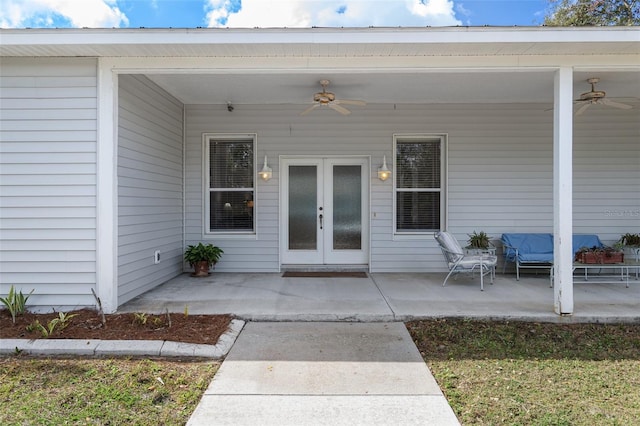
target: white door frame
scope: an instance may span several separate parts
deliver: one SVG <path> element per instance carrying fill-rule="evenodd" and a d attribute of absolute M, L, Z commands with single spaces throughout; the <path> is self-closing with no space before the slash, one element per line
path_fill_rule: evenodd
<path fill-rule="evenodd" d="M 280 234 L 280 254 L 281 264 L 307 264 L 311 265 L 342 264 L 354 264 L 363 265 L 369 263 L 370 255 L 370 156 L 338 156 L 316 155 L 314 156 L 280 156 Z M 324 188 L 332 183 L 331 167 L 335 164 L 354 165 L 362 165 L 362 186 L 361 191 L 362 213 L 362 248 L 355 253 L 344 250 L 332 254 L 332 232 L 318 232 L 318 242 L 316 250 L 295 252 L 295 258 L 287 251 L 288 243 L 288 199 L 289 179 L 288 166 L 293 165 L 315 165 L 319 167 L 318 172 L 323 181 L 318 183 L 318 205 L 323 207 L 323 228 L 327 223 L 332 224 L 333 214 L 333 199 L 325 194 Z M 318 229 L 321 221 L 318 221 Z"/>

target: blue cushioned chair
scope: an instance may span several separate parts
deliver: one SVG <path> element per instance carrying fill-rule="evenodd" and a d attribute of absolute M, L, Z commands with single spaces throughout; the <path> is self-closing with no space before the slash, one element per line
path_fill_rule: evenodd
<path fill-rule="evenodd" d="M 504 269 L 508 261 L 515 263 L 516 269 L 516 279 L 519 280 L 520 276 L 520 269 L 532 268 L 536 268 L 552 269 L 554 258 L 554 246 L 553 235 L 549 233 L 506 233 L 502 235 L 503 251 L 505 258 Z M 579 249 L 583 247 L 604 247 L 598 236 L 593 234 L 574 234 L 572 237 L 572 248 L 574 256 Z"/>

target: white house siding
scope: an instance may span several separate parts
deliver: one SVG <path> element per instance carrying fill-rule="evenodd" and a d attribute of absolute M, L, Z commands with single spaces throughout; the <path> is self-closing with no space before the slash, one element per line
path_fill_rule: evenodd
<path fill-rule="evenodd" d="M 574 231 L 581 233 L 597 233 L 605 243 L 612 244 L 624 233 L 640 233 L 640 109 L 624 110 L 594 106 L 575 119 L 574 137 L 576 141 L 574 149 Z"/>
<path fill-rule="evenodd" d="M 0 292 L 5 294 L 12 284 L 25 293 L 35 290 L 28 303 L 34 310 L 41 306 L 54 306 L 65 308 L 95 304 L 91 291 L 96 281 L 96 140 L 97 116 L 96 61 L 92 59 L 40 59 L 3 57 L 0 67 Z"/>
<path fill-rule="evenodd" d="M 464 244 L 468 233 L 483 230 L 497 239 L 504 232 L 553 232 L 553 226 L 553 141 L 552 113 L 547 105 L 510 104 L 464 105 L 389 105 L 352 106 L 353 114 L 346 117 L 327 109 L 319 109 L 306 116 L 299 116 L 305 105 L 237 106 L 231 114 L 222 106 L 186 106 L 186 239 L 188 244 L 205 239 L 202 229 L 202 132 L 239 133 L 254 133 L 258 134 L 257 155 L 259 164 L 266 153 L 275 176 L 268 182 L 258 181 L 256 194 L 257 234 L 255 238 L 212 238 L 226 252 L 217 268 L 226 271 L 273 271 L 279 268 L 279 166 L 279 155 L 371 155 L 371 270 L 375 272 L 388 271 L 441 271 L 446 267 L 431 234 L 415 237 L 393 235 L 392 181 L 380 182 L 375 175 L 385 153 L 390 161 L 393 155 L 392 135 L 396 133 L 446 134 L 448 139 L 448 228 Z M 576 129 L 576 176 L 585 176 L 596 167 L 602 167 L 600 175 L 612 176 L 618 186 L 616 191 L 600 188 L 590 176 L 588 183 L 576 182 L 575 232 L 595 232 L 610 240 L 623 232 L 628 232 L 638 217 L 631 215 L 623 221 L 603 219 L 603 210 L 608 204 L 638 212 L 638 181 L 638 111 L 615 110 L 615 128 L 610 131 L 596 130 L 610 127 L 613 112 L 591 115 L 583 120 L 593 129 Z M 603 161 L 594 145 L 597 133 L 618 140 L 615 149 L 603 148 L 611 161 Z M 588 204 L 600 194 L 607 202 L 595 207 Z M 589 215 L 578 206 L 589 205 Z"/>
<path fill-rule="evenodd" d="M 118 305 L 182 273 L 183 213 L 183 173 L 182 158 L 183 106 L 179 101 L 145 77 L 125 75 L 119 77 L 118 152 Z M 160 250 L 160 263 L 154 264 L 155 250 Z"/>

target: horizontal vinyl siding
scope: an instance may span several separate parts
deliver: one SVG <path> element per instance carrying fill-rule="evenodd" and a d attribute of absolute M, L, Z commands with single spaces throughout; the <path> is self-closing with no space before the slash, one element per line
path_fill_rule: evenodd
<path fill-rule="evenodd" d="M 606 244 L 613 244 L 623 233 L 640 233 L 640 110 L 635 109 L 627 111 L 610 108 L 599 108 L 595 111 L 588 110 L 584 114 L 576 118 L 574 157 L 574 230 L 579 233 L 597 233 Z"/>
<path fill-rule="evenodd" d="M 12 284 L 25 293 L 35 290 L 28 303 L 34 310 L 41 306 L 53 306 L 63 309 L 94 305 L 95 301 L 91 293 L 96 281 L 96 140 L 97 116 L 96 61 L 91 59 L 31 59 L 3 58 L 1 66 L 0 95 L 0 293 L 6 293 Z"/>
<path fill-rule="evenodd" d="M 416 236 L 393 236 L 393 181 L 380 182 L 375 176 L 385 154 L 392 169 L 393 133 L 447 134 L 448 180 L 447 184 L 448 228 L 464 244 L 470 232 L 483 230 L 496 239 L 504 232 L 553 232 L 553 115 L 542 105 L 509 105 L 489 104 L 484 106 L 472 105 L 372 105 L 351 108 L 353 113 L 347 117 L 322 107 L 305 116 L 298 115 L 306 106 L 272 105 L 267 107 L 238 105 L 231 114 L 222 106 L 188 106 L 186 134 L 186 239 L 188 244 L 203 240 L 202 211 L 202 132 L 239 133 L 258 133 L 256 171 L 267 153 L 274 177 L 269 182 L 257 181 L 256 192 L 257 234 L 254 238 L 214 238 L 210 240 L 226 251 L 216 268 L 225 271 L 273 271 L 279 268 L 279 155 L 348 155 L 371 156 L 371 270 L 375 272 L 388 271 L 442 271 L 446 267 L 431 234 Z M 603 134 L 618 134 L 619 145 L 607 153 L 613 160 L 603 164 L 596 162 L 597 152 L 588 162 L 589 141 L 582 136 L 592 134 L 591 130 L 576 129 L 576 173 L 590 173 L 595 167 L 602 176 L 618 176 L 615 196 L 608 190 L 600 190 L 595 182 L 576 185 L 575 205 L 588 203 L 590 197 L 601 197 L 604 205 L 638 207 L 639 191 L 638 111 L 615 110 L 617 129 Z M 631 230 L 639 217 L 630 217 L 625 221 L 603 221 L 597 211 L 585 218 L 585 210 L 575 207 L 575 232 L 595 232 L 608 238 Z M 596 128 L 607 128 L 608 117 L 595 114 L 584 121 Z"/>
<path fill-rule="evenodd" d="M 145 77 L 126 75 L 119 77 L 118 178 L 118 305 L 182 273 L 183 210 L 182 159 L 182 104 Z M 154 265 L 154 253 L 157 249 L 161 252 L 161 262 Z"/>

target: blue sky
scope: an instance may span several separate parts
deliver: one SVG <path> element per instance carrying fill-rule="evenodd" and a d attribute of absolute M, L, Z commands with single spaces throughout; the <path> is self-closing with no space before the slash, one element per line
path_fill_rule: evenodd
<path fill-rule="evenodd" d="M 325 27 L 452 26 L 458 25 L 471 26 L 537 26 L 542 22 L 549 0 L 1 0 L 0 5 L 0 27 L 6 28 L 83 27 L 96 28 L 129 27 L 133 28 L 144 27 L 154 28 L 163 27 L 183 28 L 206 27 Z"/>

